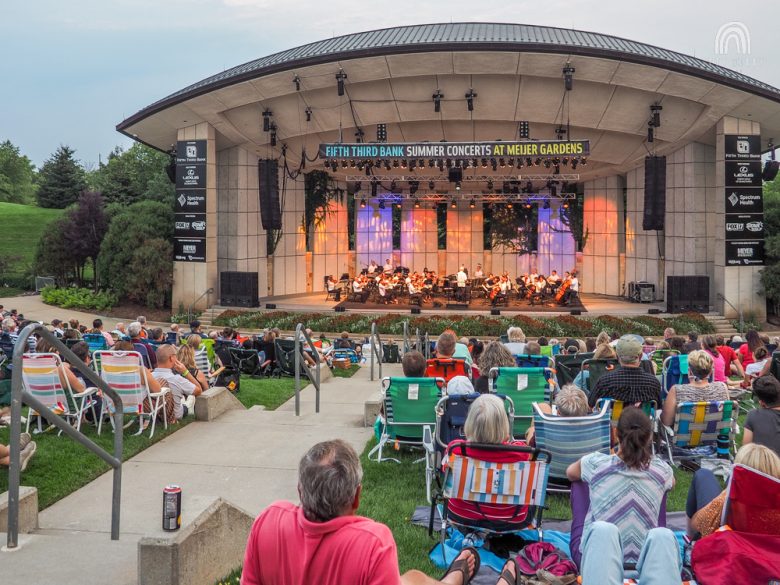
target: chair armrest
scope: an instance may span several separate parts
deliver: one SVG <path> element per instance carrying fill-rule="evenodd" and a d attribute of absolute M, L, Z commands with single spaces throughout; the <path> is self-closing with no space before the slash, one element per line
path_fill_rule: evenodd
<path fill-rule="evenodd" d="M 674 432 L 673 428 L 670 427 L 662 423 L 659 423 L 667 435 L 671 436 L 675 436 L 675 432 Z M 659 421 L 660 422 L 660 418 Z"/>
<path fill-rule="evenodd" d="M 150 392 L 148 393 L 149 397 L 154 398 L 160 397 L 165 395 L 171 392 L 170 388 L 166 387 L 162 387 L 160 391 L 161 392 L 154 393 Z"/>
<path fill-rule="evenodd" d="M 90 396 L 98 393 L 99 389 L 96 387 L 88 387 L 82 392 L 78 393 L 72 392 L 72 396 L 75 400 L 75 398 L 81 398 Z"/>
<path fill-rule="evenodd" d="M 423 435 L 422 440 L 423 446 L 427 453 L 433 454 L 435 450 L 434 446 L 433 437 L 432 431 L 430 425 L 423 425 Z"/>

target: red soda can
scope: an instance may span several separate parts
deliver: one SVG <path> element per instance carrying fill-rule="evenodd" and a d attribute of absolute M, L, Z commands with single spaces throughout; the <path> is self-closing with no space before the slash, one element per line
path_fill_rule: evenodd
<path fill-rule="evenodd" d="M 163 504 L 162 527 L 164 531 L 174 531 L 180 529 L 181 525 L 181 506 L 182 490 L 180 486 L 171 484 L 165 487 L 163 491 Z"/>

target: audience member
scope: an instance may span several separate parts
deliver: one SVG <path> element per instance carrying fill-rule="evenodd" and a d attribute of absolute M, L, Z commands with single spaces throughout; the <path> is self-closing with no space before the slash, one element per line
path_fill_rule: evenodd
<path fill-rule="evenodd" d="M 683 349 L 685 344 L 685 340 L 681 337 L 677 336 L 673 336 L 667 340 L 671 349 L 676 351 L 680 354 L 684 354 Z"/>
<path fill-rule="evenodd" d="M 586 393 L 573 384 L 566 384 L 561 388 L 556 397 L 554 403 L 554 408 L 551 408 L 547 402 L 538 403 L 539 410 L 543 413 L 564 417 L 579 417 L 588 415 L 591 412 L 589 407 Z M 532 424 L 526 433 L 526 440 L 530 445 L 534 445 L 534 428 Z"/>
<path fill-rule="evenodd" d="M 665 329 L 664 330 L 663 335 L 663 339 L 668 342 L 671 338 L 676 336 L 676 333 L 674 328 L 669 327 Z"/>
<path fill-rule="evenodd" d="M 596 339 L 596 346 L 598 347 L 599 345 L 606 344 L 610 344 L 612 340 L 609 334 L 605 331 L 601 331 L 598 335 Z"/>
<path fill-rule="evenodd" d="M 37 450 L 37 444 L 32 439 L 29 433 L 24 432 L 20 434 L 20 469 L 22 472 L 26 470 L 30 460 Z M 4 444 L 0 443 L 0 466 L 10 467 L 10 447 Z"/>
<path fill-rule="evenodd" d="M 531 341 L 525 344 L 525 355 L 541 355 L 541 347 L 537 342 Z"/>
<path fill-rule="evenodd" d="M 701 344 L 698 340 L 698 333 L 694 331 L 690 331 L 687 335 L 687 341 L 684 343 L 682 351 L 683 354 L 688 354 L 692 352 L 701 348 Z"/>
<path fill-rule="evenodd" d="M 452 358 L 455 351 L 456 339 L 453 333 L 446 331 L 438 337 L 436 344 L 436 357 L 446 359 Z"/>
<path fill-rule="evenodd" d="M 147 328 L 147 322 L 145 316 L 138 316 L 136 320 L 141 326 L 141 330 L 140 337 L 145 338 L 149 338 L 149 332 Z"/>
<path fill-rule="evenodd" d="M 127 328 L 127 335 L 134 346 L 135 350 L 139 352 L 144 360 L 144 365 L 149 369 L 154 370 L 157 366 L 157 358 L 155 350 L 146 338 L 141 337 L 142 327 L 138 321 L 130 323 Z"/>
<path fill-rule="evenodd" d="M 752 388 L 753 396 L 759 400 L 759 408 L 752 410 L 748 413 L 744 424 L 743 445 L 754 443 L 763 445 L 773 450 L 776 454 L 780 455 L 780 382 L 772 375 L 765 375 L 754 380 Z"/>
<path fill-rule="evenodd" d="M 745 374 L 741 363 L 734 349 L 725 343 L 724 337 L 721 335 L 716 335 L 716 349 L 724 359 L 724 373 L 727 378 L 733 374 L 740 376 L 740 378 L 744 378 Z"/>
<path fill-rule="evenodd" d="M 57 337 L 61 338 L 64 332 L 62 328 L 62 320 L 54 318 L 51 322 L 52 331 Z"/>
<path fill-rule="evenodd" d="M 720 381 L 709 381 L 714 366 L 714 362 L 711 354 L 703 350 L 696 350 L 688 354 L 688 360 L 689 382 L 685 384 L 677 384 L 672 386 L 663 404 L 661 419 L 664 424 L 671 427 L 674 422 L 677 404 L 685 402 L 720 401 L 731 400 L 727 385 Z"/>
<path fill-rule="evenodd" d="M 764 344 L 757 347 L 753 353 L 753 361 L 745 367 L 745 379 L 749 384 L 753 380 L 761 375 L 766 365 L 767 373 L 768 373 L 770 358 L 769 352 Z"/>
<path fill-rule="evenodd" d="M 106 343 L 106 347 L 110 348 L 114 345 L 114 340 L 110 333 L 106 332 L 103 327 L 103 323 L 101 319 L 97 318 L 93 320 L 93 332 L 101 334 L 104 338 Z"/>
<path fill-rule="evenodd" d="M 194 379 L 196 380 L 202 391 L 208 390 L 209 385 L 205 374 L 196 366 L 195 359 L 195 351 L 188 345 L 180 345 L 177 350 L 177 358 L 187 369 Z"/>
<path fill-rule="evenodd" d="M 747 376 L 747 367 L 754 362 L 754 353 L 758 347 L 763 346 L 763 343 L 760 338 L 759 334 L 756 330 L 752 329 L 747 332 L 745 339 L 745 343 L 742 344 L 737 351 L 738 358 Z"/>
<path fill-rule="evenodd" d="M 481 375 L 474 383 L 475 390 L 481 394 L 489 393 L 489 377 L 491 368 L 506 367 L 513 367 L 517 364 L 511 352 L 501 343 L 497 341 L 493 341 L 487 343 L 478 363 Z"/>
<path fill-rule="evenodd" d="M 629 403 L 647 402 L 654 401 L 658 405 L 662 404 L 661 393 L 661 385 L 656 376 L 642 369 L 639 365 L 643 355 L 642 350 L 642 344 L 632 337 L 624 336 L 617 341 L 616 352 L 620 367 L 608 372 L 599 378 L 589 396 L 589 405 L 593 408 L 601 398 L 609 398 Z"/>
<path fill-rule="evenodd" d="M 157 381 L 162 383 L 170 389 L 174 399 L 174 413 L 177 420 L 194 412 L 195 397 L 201 394 L 202 390 L 199 384 L 186 367 L 176 358 L 176 350 L 172 345 L 164 344 L 157 349 L 157 357 L 158 365 L 152 372 L 153 376 Z"/>
<path fill-rule="evenodd" d="M 165 335 L 163 329 L 159 327 L 157 327 L 148 331 L 148 339 L 156 345 L 162 345 L 165 341 Z"/>
<path fill-rule="evenodd" d="M 189 335 L 197 334 L 200 335 L 202 334 L 202 330 L 201 323 L 199 320 L 194 320 L 189 323 L 190 329 L 188 336 Z"/>
<path fill-rule="evenodd" d="M 520 327 L 510 327 L 507 331 L 507 337 L 508 341 L 504 344 L 511 354 L 516 355 L 522 355 L 526 353 L 526 337 L 523 331 Z"/>
<path fill-rule="evenodd" d="M 415 378 L 424 377 L 426 373 L 427 363 L 425 357 L 418 351 L 411 351 L 404 354 L 401 360 L 404 377 L 411 378 Z"/>
<path fill-rule="evenodd" d="M 471 381 L 467 376 L 455 376 L 447 382 L 447 387 L 446 391 L 447 395 L 466 395 L 473 394 L 475 391 Z"/>
<path fill-rule="evenodd" d="M 591 353 L 589 352 L 594 352 L 597 347 L 596 339 L 592 337 L 587 337 L 585 340 L 586 348 L 586 352 Z M 568 339 L 567 342 L 568 344 Z"/>
<path fill-rule="evenodd" d="M 464 360 L 467 364 L 471 365 L 473 360 L 468 348 L 468 339 L 465 339 L 466 343 L 465 344 L 459 341 L 454 331 L 450 329 L 446 329 L 442 334 L 447 334 L 452 336 L 454 343 L 454 351 L 449 355 L 445 357 L 452 357 L 450 358 Z M 437 344 L 437 357 L 444 357 L 446 356 L 439 355 Z"/>

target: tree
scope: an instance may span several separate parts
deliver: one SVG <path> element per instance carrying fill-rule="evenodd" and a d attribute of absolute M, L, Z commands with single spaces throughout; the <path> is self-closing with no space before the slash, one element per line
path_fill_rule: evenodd
<path fill-rule="evenodd" d="M 85 191 L 81 194 L 77 203 L 68 213 L 62 236 L 69 249 L 77 269 L 77 279 L 82 286 L 84 269 L 87 262 L 91 260 L 93 267 L 93 283 L 96 290 L 99 282 L 98 275 L 97 260 L 102 242 L 108 227 L 108 221 L 105 213 L 103 199 L 101 193 Z"/>
<path fill-rule="evenodd" d="M 37 245 L 35 260 L 35 270 L 37 274 L 55 277 L 56 283 L 60 286 L 65 286 L 72 283 L 76 279 L 77 268 L 68 245 L 62 235 L 67 229 L 68 217 L 63 217 L 52 222 L 43 233 Z"/>
<path fill-rule="evenodd" d="M 84 171 L 74 157 L 75 151 L 67 146 L 60 146 L 55 152 L 44 164 L 39 174 L 39 187 L 37 195 L 38 204 L 42 207 L 63 209 L 76 202 L 80 194 L 86 187 L 85 175 Z"/>
<path fill-rule="evenodd" d="M 165 248 L 159 243 L 152 240 L 161 240 L 166 243 L 172 241 L 174 220 L 172 207 L 155 201 L 142 201 L 133 204 L 114 215 L 101 245 L 97 264 L 101 279 L 101 283 L 123 297 L 131 297 L 137 300 L 155 299 L 167 297 L 167 289 L 172 281 L 172 248 Z M 158 295 L 150 294 L 152 288 L 158 289 Z M 160 258 L 151 258 L 156 253 Z"/>
<path fill-rule="evenodd" d="M 780 314 L 780 175 L 772 181 L 765 184 L 763 190 L 765 249 L 765 267 L 761 272 L 761 276 L 763 292 L 772 305 L 774 315 Z"/>
<path fill-rule="evenodd" d="M 160 201 L 172 206 L 175 190 L 166 173 L 166 168 L 170 162 L 170 156 L 139 143 L 136 143 L 126 151 L 118 146 L 110 153 L 106 162 L 90 175 L 90 183 L 93 189 L 101 192 L 106 202 L 127 205 L 144 200 Z"/>
<path fill-rule="evenodd" d="M 29 203 L 34 200 L 35 192 L 35 168 L 29 158 L 20 154 L 20 150 L 8 140 L 0 144 L 0 201 L 15 203 Z"/>

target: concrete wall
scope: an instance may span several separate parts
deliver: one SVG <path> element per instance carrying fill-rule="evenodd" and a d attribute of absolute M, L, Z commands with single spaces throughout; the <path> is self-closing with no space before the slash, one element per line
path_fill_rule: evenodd
<path fill-rule="evenodd" d="M 584 228 L 589 234 L 583 253 L 583 265 L 582 272 L 579 276 L 581 291 L 585 292 L 617 296 L 623 293 L 622 289 L 623 277 L 620 270 L 619 255 L 625 252 L 625 234 L 623 216 L 625 179 L 621 176 L 613 176 L 584 183 Z"/>

